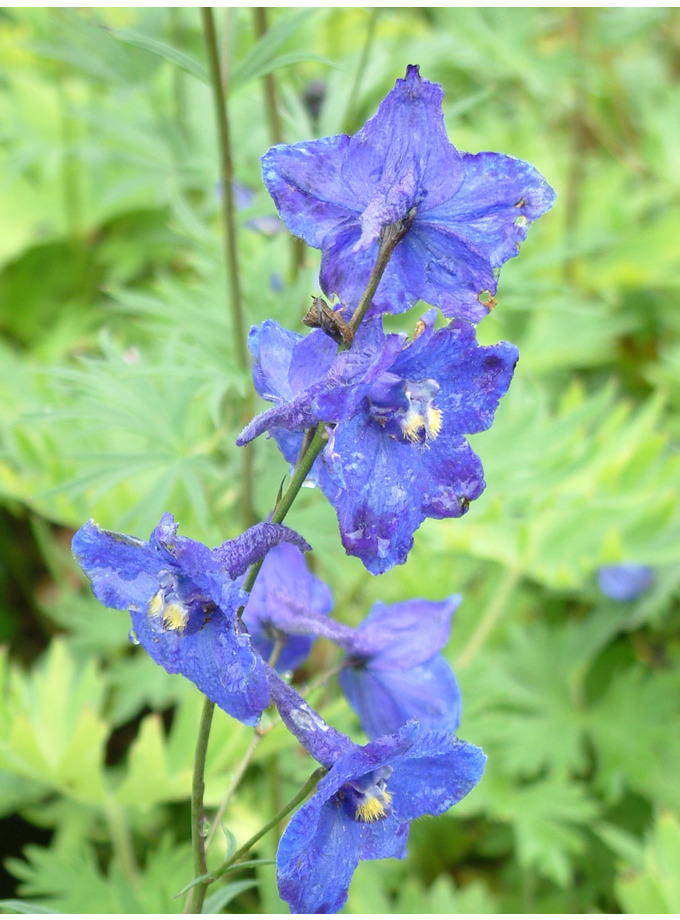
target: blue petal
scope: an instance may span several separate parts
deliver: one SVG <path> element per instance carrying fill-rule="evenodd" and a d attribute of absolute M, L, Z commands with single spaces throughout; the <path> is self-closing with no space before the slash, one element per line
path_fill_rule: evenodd
<path fill-rule="evenodd" d="M 149 544 L 123 534 L 103 530 L 91 519 L 79 529 L 73 537 L 72 550 L 79 565 L 91 580 L 93 593 L 104 606 L 125 611 L 132 608 L 145 609 L 158 588 L 158 574 L 166 562 L 163 554 L 153 549 Z"/>
<path fill-rule="evenodd" d="M 276 406 L 257 415 L 242 431 L 236 441 L 237 446 L 243 446 L 253 440 L 261 434 L 278 427 L 290 430 L 304 430 L 317 424 L 319 419 L 313 408 L 313 401 L 316 394 L 315 390 L 311 389 L 287 402 Z"/>
<path fill-rule="evenodd" d="M 397 357 L 391 369 L 396 374 L 412 380 L 434 378 L 441 385 L 435 404 L 443 412 L 447 429 L 466 434 L 477 433 L 490 427 L 500 400 L 508 390 L 519 355 L 517 347 L 504 341 L 494 346 L 480 346 L 477 342 L 474 328 L 468 323 L 455 320 L 426 339 L 425 333 L 419 337 Z"/>
<path fill-rule="evenodd" d="M 340 170 L 350 139 L 345 135 L 338 135 L 316 140 L 306 141 L 292 145 L 278 145 L 270 149 L 261 159 L 264 182 L 284 221 L 293 234 L 303 239 L 312 247 L 321 248 L 328 233 L 339 223 L 347 219 L 348 212 L 358 214 L 361 209 L 341 179 Z"/>
<path fill-rule="evenodd" d="M 421 212 L 422 220 L 438 225 L 444 224 L 463 237 L 495 267 L 499 267 L 508 259 L 517 256 L 521 242 L 526 238 L 529 225 L 553 206 L 556 194 L 535 167 L 522 160 L 496 153 L 463 154 L 464 179 L 456 194 L 446 201 L 434 207 L 425 206 Z"/>
<path fill-rule="evenodd" d="M 479 781 L 484 771 L 486 757 L 481 750 L 446 733 L 437 731 L 424 733 L 398 758 L 391 761 L 395 771 L 388 782 L 394 811 L 401 820 L 412 820 L 424 814 L 436 815 L 445 812 L 470 792 Z"/>
<path fill-rule="evenodd" d="M 362 851 L 365 826 L 347 818 L 342 808 L 334 801 L 325 801 L 317 794 L 293 816 L 281 839 L 277 854 L 277 876 L 281 897 L 288 902 L 292 913 L 336 913 L 345 903 L 350 882 Z"/>
<path fill-rule="evenodd" d="M 225 567 L 232 579 L 246 571 L 251 565 L 263 558 L 271 548 L 283 542 L 287 542 L 305 551 L 309 551 L 311 547 L 303 537 L 284 525 L 263 522 L 253 526 L 233 540 L 229 540 L 215 549 L 214 553 Z M 195 578 L 199 584 L 200 573 L 195 573 Z"/>
<path fill-rule="evenodd" d="M 459 153 L 448 140 L 442 114 L 442 87 L 421 79 L 417 66 L 409 65 L 405 79 L 399 79 L 380 105 L 378 111 L 350 141 L 342 169 L 342 176 L 351 192 L 363 206 L 364 235 L 376 239 L 382 226 L 402 219 L 414 205 L 432 207 L 454 192 L 462 178 L 463 171 Z M 379 214 L 383 220 L 374 219 Z"/>
<path fill-rule="evenodd" d="M 402 334 L 384 335 L 380 322 L 375 320 L 364 320 L 357 331 L 350 349 L 339 354 L 331 367 L 325 382 L 325 388 L 315 397 L 314 408 L 321 419 L 332 422 L 351 417 L 358 411 L 363 398 L 368 392 L 377 378 L 391 367 L 406 342 L 406 336 Z"/>
<path fill-rule="evenodd" d="M 419 298 L 440 308 L 446 316 L 458 317 L 475 324 L 488 313 L 488 306 L 481 302 L 480 295 L 487 290 L 492 295 L 496 292 L 497 281 L 490 262 L 471 244 L 454 230 L 443 224 L 437 224 L 417 219 L 401 244 L 402 249 L 410 250 L 412 262 L 424 265 L 425 275 L 424 282 L 417 286 L 418 278 L 407 277 L 409 301 Z"/>
<path fill-rule="evenodd" d="M 244 428 L 237 440 L 237 445 L 242 446 L 264 432 L 278 427 L 302 430 L 317 424 L 319 419 L 312 408 L 314 398 L 321 388 L 337 352 L 337 345 L 319 329 L 303 337 L 290 332 L 269 319 L 259 328 L 254 326 L 249 337 L 249 346 L 254 359 L 253 375 L 254 383 L 259 395 L 276 403 L 275 407 L 260 414 Z"/>
<path fill-rule="evenodd" d="M 133 626 L 137 639 L 153 660 L 170 673 L 179 673 L 191 681 L 211 700 L 230 715 L 248 725 L 256 724 L 262 712 L 269 704 L 269 689 L 268 678 L 264 663 L 252 649 L 247 636 L 236 636 L 232 619 L 218 606 L 201 629 L 189 635 L 163 628 L 158 619 L 148 617 L 145 611 L 131 612 Z M 239 589 L 234 588 L 229 612 L 232 616 L 245 597 Z"/>
<path fill-rule="evenodd" d="M 269 658 L 273 647 L 273 640 L 267 632 L 272 628 L 280 632 L 297 633 L 285 637 L 284 644 L 276 665 L 277 671 L 284 672 L 298 668 L 308 656 L 313 639 L 300 635 L 306 631 L 306 617 L 327 622 L 333 601 L 330 589 L 307 569 L 303 554 L 296 547 L 286 544 L 282 544 L 270 550 L 263 563 L 243 614 L 243 618 L 250 632 L 252 643 L 265 660 Z"/>
<path fill-rule="evenodd" d="M 366 825 L 361 853 L 361 860 L 368 860 L 390 858 L 404 859 L 407 854 L 407 845 L 410 828 L 409 822 L 401 822 L 396 815 L 392 814 L 388 817 L 371 825 Z"/>
<path fill-rule="evenodd" d="M 458 684 L 451 668 L 442 655 L 436 655 L 428 662 L 404 670 L 379 668 L 371 664 L 344 669 L 339 677 L 341 687 L 353 709 L 358 713 L 363 729 L 370 738 L 376 738 L 396 731 L 411 719 L 417 719 L 425 731 L 439 729 L 454 732 L 458 727 L 460 720 L 461 696 Z"/>
<path fill-rule="evenodd" d="M 461 595 L 453 595 L 445 601 L 440 602 L 416 599 L 394 604 L 388 606 L 380 602 L 375 604 L 366 618 L 356 630 L 350 653 L 366 659 L 370 657 L 372 665 L 376 667 L 401 669 L 426 662 L 441 650 L 449 639 L 451 617 L 461 602 Z"/>
<path fill-rule="evenodd" d="M 260 326 L 252 326 L 248 339 L 248 346 L 253 359 L 253 376 L 255 388 L 261 397 L 273 401 L 286 401 L 293 397 L 288 378 L 294 347 L 301 340 L 302 336 L 286 329 L 272 320 L 267 320 Z"/>
<path fill-rule="evenodd" d="M 289 379 L 292 393 L 299 394 L 323 381 L 337 355 L 337 345 L 326 333 L 319 329 L 315 329 L 302 338 L 295 346 L 289 373 Z"/>
<path fill-rule="evenodd" d="M 349 554 L 359 556 L 372 574 L 380 574 L 393 566 L 404 562 L 413 544 L 413 533 L 424 520 L 418 493 L 421 483 L 416 483 L 419 454 L 408 445 L 398 443 L 382 432 L 367 415 L 360 415 L 338 426 L 324 453 L 324 458 L 330 478 L 343 490 L 334 498 L 343 545 Z"/>
<path fill-rule="evenodd" d="M 653 583 L 653 572 L 650 567 L 638 564 L 625 563 L 616 565 L 601 567 L 597 573 L 597 578 L 600 589 L 606 596 L 615 601 L 622 602 L 633 600 L 650 588 Z"/>
<path fill-rule="evenodd" d="M 445 424 L 440 434 L 421 455 L 422 473 L 422 515 L 435 518 L 459 517 L 467 512 L 469 503 L 481 495 L 485 487 L 482 464 L 478 457 L 463 438 L 450 433 Z"/>
<path fill-rule="evenodd" d="M 284 682 L 274 670 L 268 667 L 271 696 L 285 725 L 317 762 L 330 767 L 334 765 L 355 748 L 348 737 L 332 728 L 313 710 L 294 688 Z M 333 782 L 335 767 L 320 783 Z M 328 795 L 333 794 L 345 780 L 343 779 Z"/>
<path fill-rule="evenodd" d="M 312 637 L 304 636 L 285 636 L 282 640 L 282 646 L 275 664 L 275 669 L 282 674 L 290 673 L 302 666 L 309 656 L 314 641 Z M 265 661 L 269 661 L 275 646 L 275 641 L 269 635 L 266 629 L 256 625 L 249 627 L 251 645 Z"/>

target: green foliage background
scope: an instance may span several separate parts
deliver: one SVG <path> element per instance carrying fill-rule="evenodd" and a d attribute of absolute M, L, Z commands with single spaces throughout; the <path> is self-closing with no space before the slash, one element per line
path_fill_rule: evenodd
<path fill-rule="evenodd" d="M 238 8 L 216 16 L 228 60 L 235 177 L 254 194 L 239 216 L 238 244 L 248 323 L 270 316 L 295 329 L 318 287 L 316 250 L 294 274 L 291 240 L 265 220 L 275 212 L 260 180 L 259 158 L 272 142 L 263 101 L 262 75 L 274 74 L 285 141 L 357 130 L 410 62 L 445 88 L 444 112 L 451 139 L 461 150 L 497 150 L 532 161 L 558 190 L 556 208 L 533 227 L 520 255 L 503 268 L 496 310 L 478 327 L 482 341 L 513 340 L 522 354 L 514 381 L 491 430 L 473 438 L 486 468 L 487 490 L 461 521 L 425 522 L 406 565 L 376 579 L 342 553 L 333 512 L 318 493 L 307 489 L 288 519 L 313 544 L 315 570 L 333 586 L 339 617 L 356 624 L 374 601 L 464 594 L 446 652 L 460 677 L 465 705 L 460 735 L 488 752 L 488 769 L 480 786 L 448 815 L 413 825 L 408 860 L 361 864 L 350 891 L 346 912 L 680 912 L 680 643 L 678 638 L 680 430 L 680 14 L 674 9 L 270 9 L 268 34 L 258 40 L 252 9 Z M 176 912 L 184 903 L 172 897 L 191 879 L 188 795 L 201 696 L 182 678 L 168 676 L 127 640 L 127 617 L 99 607 L 70 557 L 70 535 L 86 519 L 145 537 L 167 508 L 179 519 L 183 533 L 212 545 L 238 534 L 242 465 L 235 443 L 251 382 L 238 370 L 222 253 L 216 135 L 198 9 L 56 10 L 5 8 L 0 15 L 0 635 L 5 644 L 0 711 L 0 811 L 8 847 L 5 883 L 6 909 L 81 912 Z M 281 729 L 266 736 L 224 821 L 241 843 L 301 784 L 312 768 L 293 740 Z M 263 864 L 215 888 L 206 910 L 283 912 L 271 866 Z M 219 713 L 209 748 L 206 802 L 216 810 L 252 732 Z M 619 605 L 598 593 L 596 568 L 623 560 L 653 565 L 655 586 L 636 601 Z M 256 512 L 267 515 L 286 469 L 272 441 L 256 444 Z M 361 742 L 359 726 L 332 686 L 314 699 L 328 719 Z M 333 649 L 319 642 L 307 674 L 333 663 Z M 219 833 L 209 858 L 219 863 L 227 840 Z M 271 859 L 277 842 L 269 836 L 256 854 Z M 323 93 L 318 116 L 304 100 Z M 398 321 L 413 327 L 418 310 Z"/>

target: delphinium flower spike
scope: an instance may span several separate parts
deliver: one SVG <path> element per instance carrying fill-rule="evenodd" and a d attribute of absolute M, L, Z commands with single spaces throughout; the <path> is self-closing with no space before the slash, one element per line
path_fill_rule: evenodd
<path fill-rule="evenodd" d="M 262 159 L 264 180 L 281 216 L 291 232 L 322 252 L 320 281 L 327 296 L 337 294 L 343 303 L 355 308 L 370 276 L 383 230 L 409 217 L 410 228 L 397 247 L 373 299 L 373 310 L 380 312 L 403 312 L 420 299 L 439 307 L 448 316 L 478 322 L 487 312 L 496 287 L 498 271 L 505 261 L 516 255 L 532 221 L 548 211 L 556 194 L 532 164 L 497 153 L 462 154 L 448 140 L 442 112 L 442 87 L 421 78 L 418 66 L 410 65 L 382 102 L 377 112 L 355 136 L 339 135 L 271 148 Z"/>
<path fill-rule="evenodd" d="M 316 792 L 294 815 L 284 833 L 277 852 L 277 872 L 280 895 L 288 902 L 293 913 L 334 913 L 345 903 L 351 878 L 360 859 L 404 858 L 410 822 L 424 814 L 440 815 L 462 799 L 480 781 L 486 758 L 481 750 L 443 731 L 423 731 L 416 721 L 409 722 L 397 732 L 359 746 L 331 727 L 270 669 L 272 697 L 287 727 L 315 759 L 331 769 L 319 783 Z"/>
<path fill-rule="evenodd" d="M 212 550 L 197 542 L 177 534 L 177 524 L 170 513 L 165 513 L 147 542 L 122 534 L 101 529 L 91 520 L 76 532 L 72 544 L 75 558 L 91 582 L 94 595 L 106 606 L 131 613 L 134 640 L 144 647 L 153 660 L 171 673 L 180 673 L 194 683 L 206 696 L 229 714 L 248 725 L 254 725 L 269 702 L 269 686 L 264 662 L 251 646 L 250 638 L 236 615 L 248 597 L 235 580 L 271 548 L 284 541 L 306 550 L 310 548 L 304 539 L 287 527 L 266 523 L 256 525 L 238 537 Z"/>

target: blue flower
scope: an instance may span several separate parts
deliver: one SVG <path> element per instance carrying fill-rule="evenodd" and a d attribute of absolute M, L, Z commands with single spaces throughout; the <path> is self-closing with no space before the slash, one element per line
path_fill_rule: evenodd
<path fill-rule="evenodd" d="M 266 665 L 252 648 L 249 637 L 236 615 L 249 596 L 234 581 L 251 565 L 263 557 L 270 548 L 285 540 L 307 550 L 306 541 L 288 528 L 272 524 L 255 525 L 237 538 L 211 550 L 197 542 L 177 535 L 177 526 L 171 514 L 165 513 L 147 542 L 125 535 L 100 529 L 93 521 L 86 522 L 75 534 L 72 545 L 76 560 L 91 581 L 93 593 L 106 606 L 130 612 L 136 642 L 143 646 L 153 660 L 171 673 L 180 673 L 190 680 L 210 699 L 235 718 L 249 725 L 255 724 L 269 703 L 269 687 Z"/>
<path fill-rule="evenodd" d="M 252 326 L 248 338 L 248 347 L 253 358 L 253 381 L 258 394 L 263 398 L 275 403 L 273 408 L 257 416 L 242 432 L 237 442 L 241 446 L 265 431 L 277 428 L 284 431 L 302 430 L 316 425 L 319 420 L 313 411 L 312 404 L 315 397 L 323 388 L 326 376 L 336 356 L 338 346 L 320 328 L 303 337 L 282 327 L 275 320 L 266 320 L 261 326 Z M 286 456 L 300 447 L 299 438 L 284 439 L 288 449 L 283 451 Z"/>
<path fill-rule="evenodd" d="M 435 332 L 433 309 L 420 320 L 417 337 L 410 343 L 401 334 L 384 335 L 378 318 L 361 323 L 351 347 L 332 360 L 326 351 L 321 361 L 316 343 L 303 353 L 303 343 L 322 334 L 319 329 L 304 338 L 270 323 L 252 333 L 255 384 L 260 395 L 278 404 L 252 421 L 236 442 L 242 445 L 263 431 L 270 429 L 289 464 L 296 461 L 302 438 L 300 430 L 323 420 L 328 423 L 329 441 L 313 470 L 313 476 L 336 509 L 343 545 L 349 554 L 358 556 L 372 573 L 379 574 L 405 561 L 413 543 L 413 534 L 425 518 L 460 517 L 485 488 L 482 465 L 463 435 L 484 430 L 491 425 L 498 402 L 508 389 L 519 353 L 514 345 L 478 346 L 471 324 L 457 320 Z"/>
<path fill-rule="evenodd" d="M 293 671 L 307 659 L 314 640 L 312 636 L 298 634 L 307 617 L 315 616 L 325 621 L 333 605 L 331 589 L 308 570 L 302 553 L 297 547 L 287 544 L 281 544 L 269 551 L 262 565 L 243 614 L 243 619 L 250 633 L 252 645 L 265 660 L 269 659 L 277 635 L 282 639 L 283 645 L 276 663 L 276 669 L 281 672 Z"/>
<path fill-rule="evenodd" d="M 376 259 L 382 229 L 416 214 L 404 239 L 398 244 L 372 302 L 375 311 L 401 313 L 420 299 L 441 308 L 446 315 L 478 322 L 488 311 L 488 297 L 480 299 L 482 293 L 495 294 L 499 267 L 516 254 L 530 224 L 552 206 L 556 194 L 534 167 L 519 159 L 495 153 L 461 154 L 448 140 L 442 115 L 442 87 L 420 78 L 418 66 L 410 65 L 380 105 L 377 114 L 354 136 L 340 135 L 271 148 L 262 159 L 264 181 L 285 223 L 294 234 L 322 252 L 320 282 L 327 295 L 337 294 L 344 303 L 355 308 L 364 290 Z"/>
<path fill-rule="evenodd" d="M 481 750 L 442 731 L 423 732 L 417 722 L 409 722 L 397 732 L 360 747 L 329 727 L 294 691 L 272 676 L 272 696 L 286 725 L 317 760 L 331 768 L 318 784 L 315 794 L 295 813 L 282 837 L 277 854 L 277 872 L 280 895 L 288 902 L 293 913 L 334 913 L 344 905 L 352 875 L 360 859 L 404 858 L 410 821 L 426 814 L 442 814 L 463 798 L 481 780 L 486 757 Z"/>
<path fill-rule="evenodd" d="M 462 599 L 458 594 L 443 602 L 416 599 L 388 606 L 378 602 L 355 632 L 350 643 L 346 645 L 349 661 L 339 676 L 340 685 L 351 705 L 359 715 L 365 732 L 371 738 L 395 732 L 411 719 L 416 718 L 424 730 L 437 729 L 455 732 L 460 722 L 461 695 L 454 673 L 440 651 L 448 640 L 451 616 Z"/>
<path fill-rule="evenodd" d="M 620 602 L 624 602 L 636 599 L 640 595 L 648 590 L 653 585 L 653 572 L 650 567 L 638 564 L 625 563 L 621 564 L 601 567 L 597 573 L 597 578 L 600 589 L 608 598 Z"/>

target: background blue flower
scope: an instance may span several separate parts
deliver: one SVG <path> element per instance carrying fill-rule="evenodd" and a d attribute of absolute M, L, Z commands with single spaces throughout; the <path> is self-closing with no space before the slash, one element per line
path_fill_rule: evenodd
<path fill-rule="evenodd" d="M 633 600 L 649 589 L 653 583 L 653 571 L 649 566 L 630 563 L 623 563 L 615 565 L 601 567 L 597 572 L 598 584 L 602 593 L 613 600 L 623 602 Z"/>

